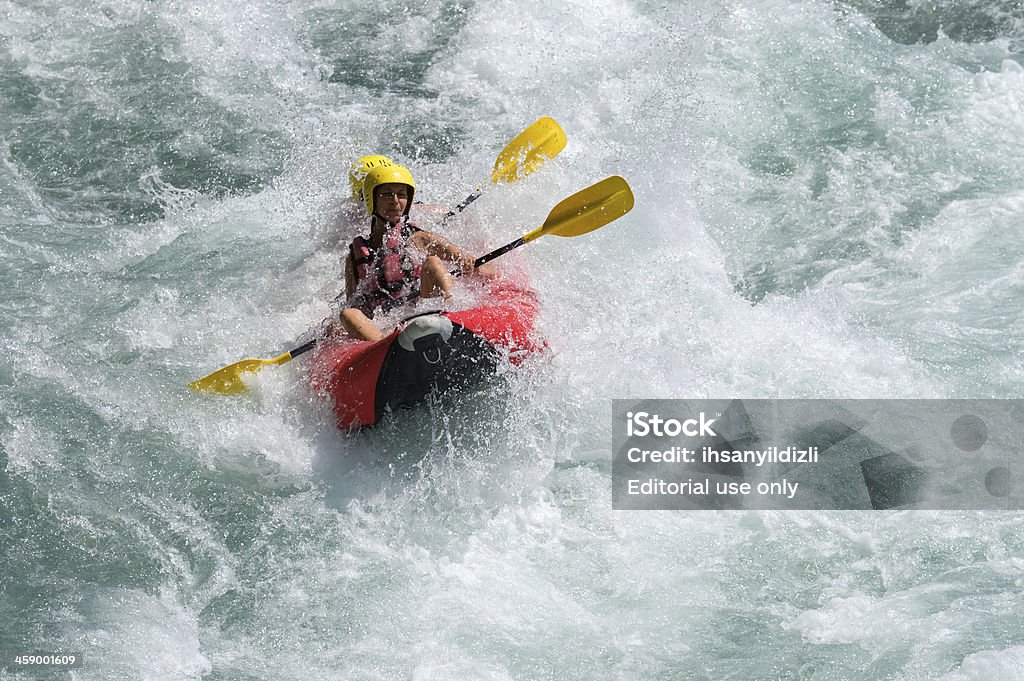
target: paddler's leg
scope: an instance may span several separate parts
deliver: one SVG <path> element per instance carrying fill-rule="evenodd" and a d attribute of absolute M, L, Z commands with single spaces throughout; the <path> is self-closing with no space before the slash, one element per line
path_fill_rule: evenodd
<path fill-rule="evenodd" d="M 436 256 L 432 255 L 426 258 L 421 270 L 421 277 L 420 296 L 426 298 L 442 295 L 446 298 L 450 297 L 453 284 L 452 278 L 442 260 Z"/>
<path fill-rule="evenodd" d="M 341 323 L 348 334 L 355 339 L 370 341 L 376 341 L 381 339 L 385 336 L 381 329 L 360 310 L 356 308 L 345 308 L 341 313 Z"/>

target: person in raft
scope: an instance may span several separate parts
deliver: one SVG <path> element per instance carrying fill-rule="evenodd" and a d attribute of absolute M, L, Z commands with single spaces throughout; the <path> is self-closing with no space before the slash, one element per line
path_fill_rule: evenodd
<path fill-rule="evenodd" d="M 421 229 L 408 220 L 415 192 L 415 183 L 409 169 L 377 156 L 373 164 L 367 164 L 361 187 L 361 198 L 370 217 L 370 233 L 365 236 L 357 236 L 350 245 L 345 267 L 347 304 L 340 314 L 341 325 L 351 337 L 362 340 L 377 341 L 386 335 L 373 320 L 374 314 L 385 313 L 418 297 L 450 297 L 453 284 L 452 274 L 447 264 L 454 265 L 454 271 L 461 274 L 473 273 L 475 257 L 438 235 Z M 477 273 L 492 279 L 496 272 L 489 264 L 476 269 Z"/>

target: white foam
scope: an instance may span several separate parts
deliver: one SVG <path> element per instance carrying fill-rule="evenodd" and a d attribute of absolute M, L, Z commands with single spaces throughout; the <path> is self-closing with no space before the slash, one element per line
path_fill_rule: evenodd
<path fill-rule="evenodd" d="M 1000 650 L 989 650 L 972 653 L 966 656 L 958 669 L 941 677 L 941 681 L 989 681 L 997 679 L 1016 679 L 1024 677 L 1024 646 L 1015 646 Z"/>
<path fill-rule="evenodd" d="M 85 608 L 86 620 L 69 632 L 68 644 L 83 653 L 83 667 L 98 678 L 138 678 L 147 681 L 167 681 L 195 679 L 210 672 L 213 666 L 201 650 L 199 625 L 196 616 L 183 607 L 169 593 L 155 596 L 129 589 L 110 589 L 96 593 Z"/>

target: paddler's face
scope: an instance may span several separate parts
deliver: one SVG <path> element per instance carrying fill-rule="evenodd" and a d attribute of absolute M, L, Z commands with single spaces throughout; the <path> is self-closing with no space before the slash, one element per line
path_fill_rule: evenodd
<path fill-rule="evenodd" d="M 386 220 L 393 223 L 402 217 L 408 204 L 408 188 L 405 184 L 395 183 L 386 183 L 374 188 L 374 206 L 377 213 Z"/>

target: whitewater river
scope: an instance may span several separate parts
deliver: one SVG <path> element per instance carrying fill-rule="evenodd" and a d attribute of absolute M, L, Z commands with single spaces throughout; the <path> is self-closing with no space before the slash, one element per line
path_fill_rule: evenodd
<path fill-rule="evenodd" d="M 1016 398 L 1024 396 L 1024 13 L 1014 1 L 791 0 L 666 2 L 642 0 L 206 1 L 0 0 L 0 653 L 80 651 L 84 664 L 65 673 L 5 668 L 1 679 L 274 681 L 324 679 L 474 680 L 1009 681 L 1024 678 L 1024 519 L 1012 511 L 612 511 L 612 399 L 674 398 Z M 412 168 L 422 200 L 451 206 L 487 177 L 499 149 L 542 114 L 554 117 L 569 135 L 565 151 L 523 182 L 491 189 L 444 232 L 474 252 L 487 252 L 538 226 L 557 201 L 610 174 L 623 175 L 634 188 L 636 209 L 602 230 L 572 240 L 546 237 L 497 261 L 534 284 L 549 352 L 468 395 L 424 406 L 357 435 L 336 430 L 330 406 L 307 389 L 305 358 L 260 373 L 250 396 L 203 399 L 184 385 L 244 357 L 273 357 L 321 322 L 342 285 L 339 249 L 354 233 L 339 217 L 349 162 L 367 153 L 385 153 Z"/>

